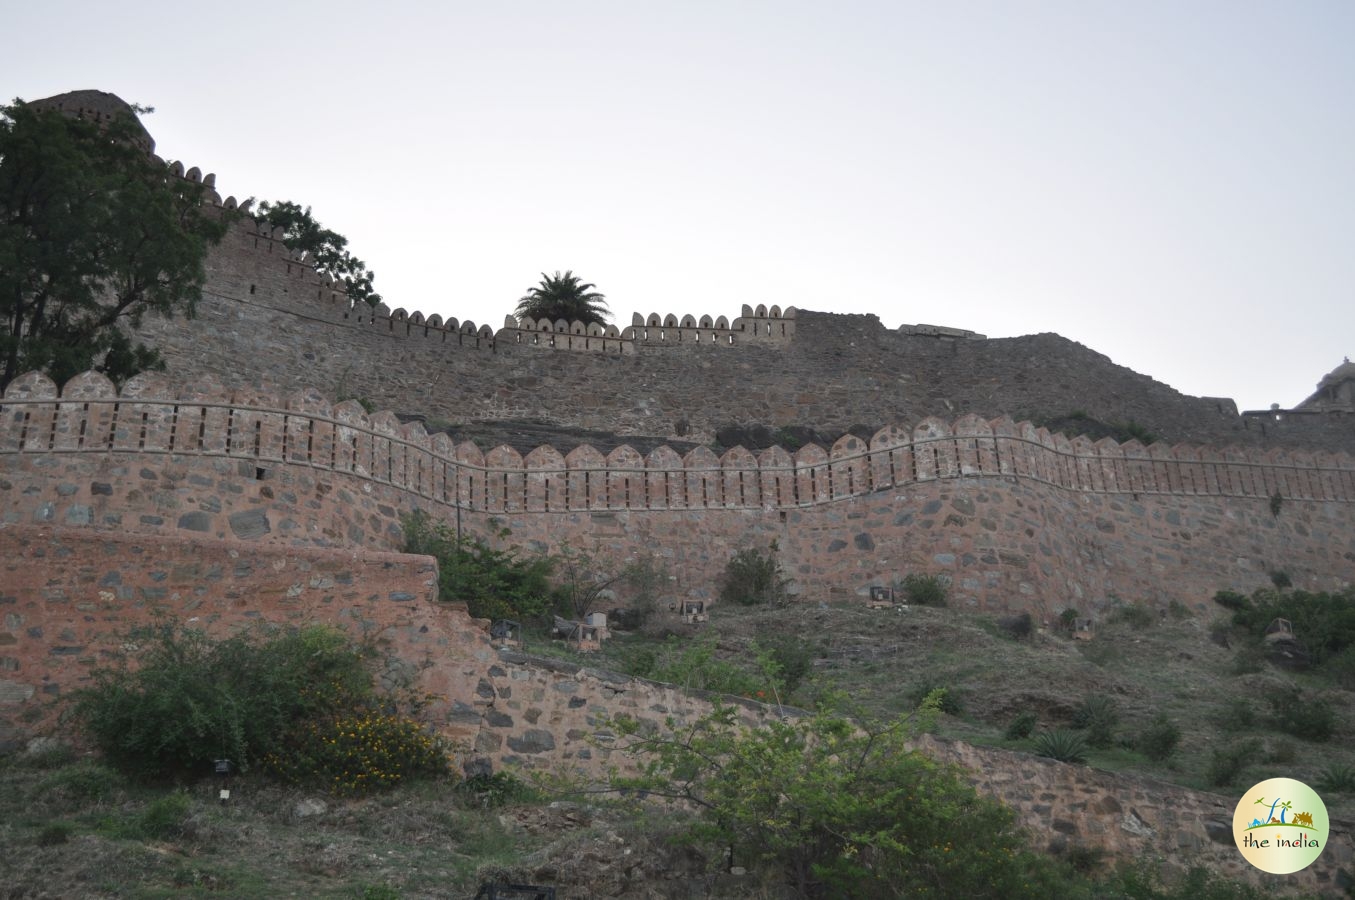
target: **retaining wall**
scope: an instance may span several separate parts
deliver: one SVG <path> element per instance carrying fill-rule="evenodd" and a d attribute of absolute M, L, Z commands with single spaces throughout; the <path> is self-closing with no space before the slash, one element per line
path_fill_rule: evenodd
<path fill-rule="evenodd" d="M 260 621 L 286 626 L 328 623 L 385 651 L 384 677 L 407 682 L 437 698 L 428 711 L 435 728 L 454 741 L 472 768 L 560 771 L 599 779 L 613 767 L 627 772 L 636 762 L 620 749 L 608 725 L 613 716 L 628 715 L 657 728 L 693 721 L 709 710 L 710 698 L 667 685 L 491 647 L 482 623 L 469 618 L 462 607 L 433 602 L 435 571 L 430 559 L 395 554 L 243 545 L 236 541 L 186 540 L 102 534 L 86 529 L 9 526 L 0 529 L 0 742 L 12 744 L 55 723 L 63 696 L 89 682 L 91 670 L 132 649 L 137 628 L 173 619 L 221 636 Z M 1350 822 L 1332 822 L 1332 843 L 1313 867 L 1284 879 L 1265 875 L 1244 864 L 1231 842 L 1231 811 L 1236 799 L 1015 753 L 922 737 L 920 750 L 966 768 L 977 787 L 1010 805 L 1041 846 L 1055 851 L 1077 846 L 1104 849 L 1111 859 L 1160 858 L 1174 868 L 1202 865 L 1274 888 L 1335 892 L 1351 869 Z M 772 715 L 799 713 L 727 697 L 750 728 Z"/>

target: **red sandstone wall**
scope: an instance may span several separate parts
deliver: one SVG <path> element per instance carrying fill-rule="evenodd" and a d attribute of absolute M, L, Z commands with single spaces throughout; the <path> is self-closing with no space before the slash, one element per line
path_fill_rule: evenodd
<path fill-rule="evenodd" d="M 57 711 L 60 698 L 89 681 L 91 669 L 112 662 L 135 627 L 152 624 L 160 617 L 196 626 L 214 634 L 226 634 L 256 621 L 292 626 L 323 623 L 348 631 L 355 639 L 371 640 L 392 659 L 393 670 L 412 676 L 419 688 L 440 698 L 431 711 L 436 724 L 452 737 L 473 742 L 479 719 L 467 724 L 476 676 L 487 660 L 487 637 L 463 610 L 435 603 L 436 566 L 430 558 L 398 554 L 290 548 L 206 539 L 124 535 L 90 530 L 6 525 L 0 533 L 0 744 L 45 727 Z"/>
<path fill-rule="evenodd" d="M 1304 587 L 1329 590 L 1355 581 L 1355 466 L 1348 456 L 1072 441 L 1007 419 L 924 420 L 915 427 L 882 428 L 869 442 L 848 435 L 829 450 L 810 445 L 791 456 L 777 447 L 756 456 L 737 447 L 720 457 L 700 447 L 681 457 L 665 446 L 644 457 L 625 445 L 606 456 L 584 445 L 566 455 L 544 446 L 523 457 L 507 446 L 483 452 L 380 413 L 368 417 L 354 401 L 335 405 L 312 390 L 282 398 L 258 389 L 226 391 L 210 379 L 174 388 L 152 375 L 131 380 L 119 396 L 101 375 L 74 378 L 62 392 L 40 375 L 25 376 L 11 384 L 0 407 L 0 522 L 60 525 L 306 546 L 400 547 L 400 517 L 418 507 L 484 535 L 507 523 L 516 542 L 552 551 L 563 543 L 600 548 L 617 563 L 651 549 L 667 559 L 680 596 L 710 597 L 725 562 L 739 548 L 779 541 L 785 565 L 803 593 L 861 592 L 914 571 L 950 573 L 959 602 L 980 608 L 1054 614 L 1066 607 L 1092 610 L 1111 600 L 1201 602 L 1222 586 L 1247 590 L 1265 583 L 1267 571 L 1282 567 Z"/>

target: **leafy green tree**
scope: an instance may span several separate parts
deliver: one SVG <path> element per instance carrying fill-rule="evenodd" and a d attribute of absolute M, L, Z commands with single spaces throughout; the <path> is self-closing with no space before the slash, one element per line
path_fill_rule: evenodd
<path fill-rule="evenodd" d="M 306 252 L 320 274 L 330 276 L 343 283 L 349 299 L 355 303 L 361 301 L 375 307 L 381 302 L 382 297 L 373 290 L 375 273 L 368 270 L 365 263 L 351 254 L 347 249 L 348 241 L 346 237 L 322 226 L 313 216 L 309 206 L 303 207 L 291 201 L 265 202 L 259 204 L 257 211 L 260 220 L 271 227 L 283 228 L 282 241 L 290 250 Z"/>
<path fill-rule="evenodd" d="M 591 551 L 571 546 L 565 543 L 551 561 L 554 585 L 553 597 L 556 612 L 582 621 L 590 612 L 597 612 L 614 587 L 626 580 L 627 570 L 611 571 L 604 566 L 597 548 Z"/>
<path fill-rule="evenodd" d="M 0 389 L 26 370 L 41 370 L 59 383 L 84 370 L 97 369 L 119 382 L 144 369 L 164 368 L 157 351 L 133 340 L 127 329 L 136 327 L 147 312 L 168 317 L 177 313 L 192 314 L 204 280 L 207 249 L 224 236 L 226 224 L 220 211 L 202 205 L 204 186 L 175 176 L 143 148 L 145 133 L 136 120 L 137 107 L 98 125 L 17 100 L 0 109 Z"/>
<path fill-rule="evenodd" d="M 908 747 L 906 741 L 935 716 L 935 702 L 928 701 L 917 720 L 905 718 L 866 728 L 828 711 L 800 720 L 773 720 L 755 729 L 740 725 L 735 709 L 724 705 L 684 728 L 669 720 L 666 732 L 642 728 L 638 721 L 623 718 L 612 722 L 643 766 L 640 776 L 613 779 L 613 787 L 642 791 L 691 804 L 700 815 L 690 837 L 727 848 L 732 864 L 767 868 L 798 897 L 870 898 L 903 896 L 992 897 L 1051 897 L 1054 866 L 1025 849 L 1010 809 L 978 795 L 959 773 Z"/>
<path fill-rule="evenodd" d="M 787 591 L 793 580 L 783 574 L 779 560 L 779 549 L 777 541 L 773 540 L 765 553 L 756 547 L 738 550 L 727 564 L 720 583 L 720 600 L 748 606 L 769 603 L 778 603 L 786 599 Z"/>
<path fill-rule="evenodd" d="M 439 600 L 465 602 L 472 617 L 493 619 L 538 620 L 545 618 L 550 611 L 551 589 L 549 578 L 552 567 L 551 558 L 539 556 L 520 557 L 515 549 L 500 550 L 475 537 L 457 534 L 444 523 L 436 521 L 420 510 L 404 520 L 405 552 L 433 556 L 439 561 Z M 498 534 L 501 539 L 510 533 L 505 529 Z"/>
<path fill-rule="evenodd" d="M 540 283 L 532 288 L 521 298 L 515 311 L 516 316 L 539 320 L 544 318 L 554 322 L 562 319 L 569 322 L 580 321 L 586 324 L 605 324 L 607 315 L 604 295 L 596 291 L 594 284 L 583 282 L 569 270 L 562 274 L 557 270 L 553 276 L 547 276 L 543 271 Z"/>

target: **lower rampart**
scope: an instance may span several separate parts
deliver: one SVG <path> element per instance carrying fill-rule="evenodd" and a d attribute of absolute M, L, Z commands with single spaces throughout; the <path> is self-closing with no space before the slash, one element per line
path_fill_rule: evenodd
<path fill-rule="evenodd" d="M 523 457 L 505 446 L 486 452 L 348 403 L 334 405 L 313 391 L 282 399 L 258 392 L 226 391 L 208 380 L 173 390 L 154 378 L 136 378 L 119 394 L 99 375 L 75 378 L 62 392 L 38 375 L 11 383 L 0 406 L 0 522 L 313 547 L 399 550 L 402 517 L 418 508 L 467 533 L 490 536 L 506 525 L 513 541 L 547 553 L 565 545 L 594 550 L 613 568 L 644 552 L 667 563 L 674 597 L 711 598 L 726 561 L 739 549 L 779 544 L 785 568 L 803 596 L 862 593 L 917 571 L 951 575 L 957 604 L 987 610 L 1025 610 L 1046 617 L 1070 607 L 1093 613 L 1111 601 L 1202 604 L 1219 588 L 1250 590 L 1280 568 L 1306 589 L 1334 589 L 1355 581 L 1355 469 L 1347 456 L 1071 441 L 1026 424 L 972 417 L 883 429 L 868 441 L 848 435 L 828 450 L 809 445 L 792 456 L 775 448 L 756 456 L 737 447 L 720 457 L 701 447 L 682 457 L 664 446 L 643 457 L 624 445 L 605 457 L 586 445 L 564 455 L 546 446 Z"/>
<path fill-rule="evenodd" d="M 435 727 L 456 743 L 467 766 L 557 772 L 593 779 L 634 764 L 609 726 L 614 716 L 629 716 L 656 728 L 692 721 L 709 710 L 711 699 L 679 688 L 492 647 L 483 624 L 469 618 L 463 608 L 432 601 L 435 570 L 427 558 L 386 553 L 287 548 L 198 538 L 185 540 L 103 534 L 87 529 L 11 526 L 0 528 L 0 611 L 0 742 L 12 744 L 57 723 L 70 692 L 89 682 L 91 671 L 133 648 L 137 628 L 172 620 L 222 635 L 262 621 L 285 626 L 327 623 L 383 650 L 384 678 L 436 696 L 428 712 Z M 1351 823 L 1332 822 L 1333 843 L 1313 867 L 1283 879 L 1264 875 L 1243 863 L 1231 840 L 1231 809 L 1236 800 L 1138 777 L 1117 775 L 1010 752 L 923 737 L 918 744 L 926 753 L 964 767 L 978 788 L 1008 803 L 1041 849 L 1096 848 L 1112 859 L 1155 858 L 1176 869 L 1200 865 L 1282 891 L 1297 889 L 1336 893 L 1352 869 Z M 749 727 L 772 715 L 797 713 L 728 697 Z"/>

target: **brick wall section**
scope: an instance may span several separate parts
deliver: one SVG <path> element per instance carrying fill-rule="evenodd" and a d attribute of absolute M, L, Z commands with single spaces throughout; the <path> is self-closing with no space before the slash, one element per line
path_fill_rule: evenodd
<path fill-rule="evenodd" d="M 400 548 L 400 517 L 418 507 L 485 536 L 506 523 L 515 542 L 555 551 L 562 543 L 599 548 L 617 564 L 649 549 L 667 558 L 680 595 L 710 598 L 723 565 L 737 549 L 780 541 L 785 565 L 804 593 L 862 592 L 916 570 L 952 574 L 958 602 L 979 608 L 1053 614 L 1068 606 L 1090 611 L 1110 599 L 1201 602 L 1222 586 L 1244 590 L 1264 585 L 1269 569 L 1284 568 L 1306 589 L 1338 589 L 1355 579 L 1355 464 L 1345 455 L 1068 440 L 1023 423 L 967 417 L 883 428 L 869 441 L 849 435 L 827 450 L 811 445 L 792 456 L 775 447 L 756 457 L 738 447 L 719 458 L 702 446 L 681 457 L 665 446 L 644 457 L 624 445 L 606 456 L 585 445 L 565 454 L 544 446 L 523 457 L 507 446 L 483 452 L 380 412 L 369 417 L 352 401 L 335 405 L 313 390 L 284 397 L 253 389 L 226 392 L 210 380 L 174 389 L 155 375 L 131 380 L 119 396 L 103 377 L 87 373 L 58 388 L 40 375 L 23 376 L 8 387 L 0 411 L 0 521 L 310 546 Z"/>
<path fill-rule="evenodd" d="M 133 628 L 154 623 L 161 615 L 222 636 L 257 621 L 292 626 L 323 623 L 345 630 L 356 639 L 371 639 L 390 658 L 400 660 L 389 672 L 411 676 L 420 689 L 440 697 L 430 713 L 449 736 L 470 743 L 478 730 L 478 717 L 468 724 L 476 672 L 483 671 L 489 656 L 486 634 L 462 609 L 435 603 L 436 565 L 430 558 L 388 553 L 286 548 L 205 539 L 125 535 L 88 530 L 6 525 L 0 533 L 0 743 L 44 727 L 58 710 L 53 702 L 89 681 L 92 668 L 112 662 Z"/>

